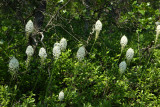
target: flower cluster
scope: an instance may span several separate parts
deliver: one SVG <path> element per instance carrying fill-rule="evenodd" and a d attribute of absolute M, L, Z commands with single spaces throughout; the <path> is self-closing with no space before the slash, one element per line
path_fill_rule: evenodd
<path fill-rule="evenodd" d="M 134 50 L 131 48 L 129 48 L 126 53 L 127 64 L 128 62 L 129 64 L 132 59 L 134 55 Z"/>
<path fill-rule="evenodd" d="M 122 61 L 119 65 L 120 74 L 123 74 L 125 71 L 127 67 L 127 65 L 125 61 Z"/>
<path fill-rule="evenodd" d="M 58 98 L 61 102 L 64 98 L 64 92 L 62 90 L 59 94 Z"/>
<path fill-rule="evenodd" d="M 32 56 L 34 54 L 34 50 L 32 46 L 30 45 L 29 45 L 26 50 L 27 57 L 28 56 Z"/>
<path fill-rule="evenodd" d="M 29 36 L 34 30 L 34 26 L 32 21 L 30 20 L 29 20 L 26 25 L 25 27 L 26 37 L 27 42 L 29 38 Z"/>
<path fill-rule="evenodd" d="M 125 35 L 121 38 L 120 42 L 121 46 L 121 53 L 127 44 L 128 42 L 128 41 L 127 37 Z"/>
<path fill-rule="evenodd" d="M 83 46 L 79 48 L 77 52 L 77 57 L 79 61 L 82 61 L 83 60 L 86 53 L 85 52 L 85 47 Z"/>
<path fill-rule="evenodd" d="M 53 51 L 53 55 L 55 59 L 58 59 L 61 53 L 60 44 L 59 43 L 55 43 L 54 46 Z"/>
<path fill-rule="evenodd" d="M 16 71 L 18 71 L 19 67 L 19 63 L 17 59 L 14 57 L 12 57 L 9 63 L 9 72 L 10 70 L 13 75 L 14 73 L 15 75 Z"/>
<path fill-rule="evenodd" d="M 61 53 L 61 51 L 65 51 L 67 46 L 67 40 L 64 38 L 63 37 L 60 41 L 60 43 L 56 42 L 54 45 L 53 51 L 53 55 L 55 59 L 58 59 Z"/>
<path fill-rule="evenodd" d="M 39 53 L 40 58 L 45 59 L 46 59 L 47 55 L 45 48 L 41 47 L 43 48 L 40 48 Z"/>
<path fill-rule="evenodd" d="M 126 64 L 125 60 L 124 62 L 123 60 L 119 65 L 120 74 L 124 73 L 125 69 L 126 71 L 127 65 L 128 63 L 129 66 L 131 59 L 132 61 L 132 59 L 134 55 L 134 50 L 131 48 L 129 48 L 126 53 L 126 57 L 127 61 L 127 64 Z M 123 50 L 124 49 L 128 42 L 128 40 L 126 36 L 125 35 L 121 38 L 120 42 L 121 46 L 121 55 Z"/>
<path fill-rule="evenodd" d="M 97 20 L 96 24 L 95 25 L 95 31 L 101 31 L 102 29 L 102 24 L 100 20 Z"/>
<path fill-rule="evenodd" d="M 31 59 L 31 56 L 34 54 L 34 50 L 32 46 L 30 45 L 29 45 L 26 50 L 27 58 L 26 64 L 26 68 L 28 68 L 29 63 Z"/>
<path fill-rule="evenodd" d="M 100 20 L 98 20 L 95 25 L 96 36 L 95 39 L 96 41 L 98 37 L 100 32 L 102 29 L 102 24 Z"/>
<path fill-rule="evenodd" d="M 65 51 L 65 50 L 67 46 L 67 40 L 64 38 L 63 37 L 60 41 L 60 45 L 61 51 Z"/>
<path fill-rule="evenodd" d="M 45 59 L 46 59 L 47 55 L 45 48 L 41 47 L 43 48 L 40 48 L 39 53 L 39 55 L 41 59 L 41 63 L 42 65 Z"/>
<path fill-rule="evenodd" d="M 25 32 L 28 34 L 32 33 L 34 30 L 34 26 L 32 21 L 30 20 L 29 20 L 26 25 L 25 28 Z"/>

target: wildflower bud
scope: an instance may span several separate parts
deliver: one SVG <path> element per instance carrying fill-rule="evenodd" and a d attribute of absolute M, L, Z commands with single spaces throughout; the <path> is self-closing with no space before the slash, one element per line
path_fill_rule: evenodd
<path fill-rule="evenodd" d="M 42 58 L 46 59 L 47 55 L 46 50 L 42 47 L 41 49 L 40 47 L 39 54 L 40 58 Z"/>
<path fill-rule="evenodd" d="M 26 25 L 25 28 L 25 32 L 29 34 L 33 32 L 34 30 L 34 26 L 32 21 L 30 20 L 29 20 Z"/>
<path fill-rule="evenodd" d="M 39 54 L 39 55 L 41 59 L 41 64 L 43 64 L 45 59 L 46 59 L 47 55 L 46 50 L 42 47 L 41 49 L 40 47 Z"/>
<path fill-rule="evenodd" d="M 64 38 L 63 37 L 60 41 L 60 45 L 61 51 L 64 51 L 66 49 L 67 45 L 67 40 Z"/>
<path fill-rule="evenodd" d="M 120 42 L 121 46 L 121 53 L 127 44 L 128 42 L 128 41 L 127 37 L 125 35 L 121 38 Z"/>
<path fill-rule="evenodd" d="M 95 31 L 101 31 L 102 29 L 102 24 L 100 20 L 98 20 L 95 25 Z"/>
<path fill-rule="evenodd" d="M 34 50 L 32 46 L 30 45 L 29 45 L 26 50 L 27 57 L 26 64 L 26 68 L 28 68 L 29 63 L 31 59 L 31 57 L 34 53 Z"/>
<path fill-rule="evenodd" d="M 59 99 L 61 102 L 64 98 L 64 92 L 62 90 L 59 94 L 58 100 Z"/>
<path fill-rule="evenodd" d="M 96 41 L 98 37 L 100 32 L 102 29 L 102 24 L 100 20 L 98 20 L 95 25 L 96 36 L 95 39 Z"/>
<path fill-rule="evenodd" d="M 30 20 L 29 20 L 26 25 L 25 27 L 26 37 L 27 42 L 29 38 L 29 36 L 34 30 L 34 26 L 32 21 Z"/>
<path fill-rule="evenodd" d="M 54 58 L 57 59 L 58 59 L 61 53 L 60 46 L 57 44 L 58 45 L 54 44 L 53 53 Z"/>
<path fill-rule="evenodd" d="M 120 74 L 123 74 L 125 71 L 127 67 L 127 65 L 125 61 L 123 61 L 119 64 L 119 68 Z"/>
<path fill-rule="evenodd" d="M 83 46 L 79 48 L 77 52 L 77 57 L 79 61 L 82 61 L 84 59 L 85 53 L 85 47 Z"/>
<path fill-rule="evenodd" d="M 29 45 L 26 50 L 27 57 L 28 56 L 32 56 L 34 54 L 34 50 L 32 46 L 30 45 Z"/>
<path fill-rule="evenodd" d="M 126 55 L 127 63 L 130 64 L 130 62 L 132 59 L 134 55 L 134 50 L 131 48 L 129 48 L 126 53 Z"/>
<path fill-rule="evenodd" d="M 10 70 L 13 75 L 17 72 L 15 71 L 18 71 L 19 67 L 19 63 L 17 59 L 14 57 L 12 57 L 9 63 L 9 72 Z"/>

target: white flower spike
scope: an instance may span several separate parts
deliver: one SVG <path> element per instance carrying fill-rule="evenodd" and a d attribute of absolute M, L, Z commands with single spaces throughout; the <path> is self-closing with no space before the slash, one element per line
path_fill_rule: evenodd
<path fill-rule="evenodd" d="M 79 61 L 82 61 L 83 60 L 86 53 L 85 52 L 85 47 L 83 46 L 79 48 L 77 52 L 77 57 Z"/>
<path fill-rule="evenodd" d="M 127 37 L 125 35 L 121 38 L 120 42 L 121 46 L 121 53 L 127 44 L 128 42 L 128 41 Z"/>
<path fill-rule="evenodd" d="M 60 41 L 60 45 L 61 51 L 65 51 L 65 50 L 67 46 L 67 40 L 64 38 L 63 37 Z"/>
<path fill-rule="evenodd" d="M 156 29 L 156 36 L 155 45 L 158 39 L 158 37 L 160 33 L 160 25 L 158 25 Z"/>
<path fill-rule="evenodd" d="M 29 38 L 29 36 L 34 30 L 34 26 L 32 21 L 30 20 L 29 20 L 26 25 L 25 27 L 26 37 L 27 42 Z"/>
<path fill-rule="evenodd" d="M 39 53 L 39 55 L 41 59 L 41 66 L 43 64 L 45 59 L 46 59 L 47 55 L 45 48 L 41 47 L 43 48 L 40 48 Z"/>
<path fill-rule="evenodd" d="M 34 26 L 32 21 L 30 20 L 29 20 L 26 25 L 25 28 L 25 32 L 28 34 L 32 33 L 34 30 Z"/>
<path fill-rule="evenodd" d="M 95 31 L 101 31 L 102 29 L 102 24 L 100 20 L 97 20 L 96 24 L 95 25 Z"/>
<path fill-rule="evenodd" d="M 96 24 L 95 25 L 96 36 L 95 39 L 96 41 L 98 37 L 100 32 L 102 29 L 102 24 L 100 20 L 97 20 Z"/>
<path fill-rule="evenodd" d="M 58 59 L 61 53 L 61 50 L 59 45 L 54 44 L 53 53 L 54 58 L 57 59 Z"/>
<path fill-rule="evenodd" d="M 123 61 L 119 64 L 119 68 L 120 74 L 123 74 L 125 71 L 127 67 L 127 65 L 125 61 Z"/>
<path fill-rule="evenodd" d="M 32 46 L 30 45 L 29 45 L 26 50 L 27 57 L 28 56 L 32 56 L 34 54 L 34 50 Z"/>
<path fill-rule="evenodd" d="M 134 55 L 134 50 L 131 48 L 129 48 L 126 53 L 126 55 L 127 63 L 130 64 L 130 62 L 132 59 Z"/>
<path fill-rule="evenodd" d="M 31 59 L 31 56 L 34 54 L 34 50 L 32 46 L 30 45 L 29 45 L 26 50 L 27 58 L 26 64 L 26 68 L 28 68 L 29 63 Z"/>
<path fill-rule="evenodd" d="M 58 98 L 61 102 L 64 98 L 64 92 L 62 90 L 59 94 Z"/>
<path fill-rule="evenodd" d="M 45 48 L 41 47 L 43 48 L 40 48 L 39 53 L 40 58 L 45 59 L 46 59 L 47 55 Z"/>
<path fill-rule="evenodd" d="M 14 57 L 12 57 L 9 63 L 9 70 L 13 75 L 17 72 L 19 68 L 19 64 L 18 60 Z"/>

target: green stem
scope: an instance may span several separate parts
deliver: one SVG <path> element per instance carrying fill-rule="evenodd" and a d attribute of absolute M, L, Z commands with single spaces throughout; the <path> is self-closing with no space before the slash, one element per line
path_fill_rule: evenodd
<path fill-rule="evenodd" d="M 40 72 L 38 75 L 38 79 L 37 77 L 33 90 L 32 88 L 32 92 L 33 92 L 38 82 L 40 76 Z"/>
<path fill-rule="evenodd" d="M 26 37 L 26 41 L 28 44 L 29 38 L 29 34 L 27 32 Z"/>
<path fill-rule="evenodd" d="M 121 58 L 124 47 L 123 49 L 122 47 L 121 51 L 118 61 L 119 62 Z"/>
<path fill-rule="evenodd" d="M 52 77 L 53 73 L 53 71 L 51 71 L 51 75 L 49 79 L 48 85 L 47 86 L 45 94 L 46 98 L 48 95 L 48 91 L 50 84 L 52 80 L 53 75 Z M 54 65 L 56 62 L 55 60 Z"/>
<path fill-rule="evenodd" d="M 26 65 L 26 70 L 28 70 L 29 63 L 31 58 L 31 56 L 27 56 Z"/>
<path fill-rule="evenodd" d="M 96 41 L 96 38 L 91 48 L 90 52 L 91 52 L 93 48 Z"/>
<path fill-rule="evenodd" d="M 91 48 L 90 52 L 91 52 L 93 48 L 95 43 L 98 38 L 100 31 L 96 31 L 95 40 Z"/>

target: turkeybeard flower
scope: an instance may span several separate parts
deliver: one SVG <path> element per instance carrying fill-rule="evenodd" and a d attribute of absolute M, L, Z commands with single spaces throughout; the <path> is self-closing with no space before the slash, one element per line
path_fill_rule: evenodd
<path fill-rule="evenodd" d="M 39 53 L 40 59 L 41 57 L 41 64 L 42 66 L 47 56 L 46 50 L 42 47 L 43 48 L 40 48 Z"/>
<path fill-rule="evenodd" d="M 16 72 L 17 72 L 19 68 L 19 64 L 18 60 L 14 57 L 12 57 L 9 63 L 9 70 L 12 75 L 16 74 Z"/>
<path fill-rule="evenodd" d="M 123 61 L 119 64 L 119 68 L 120 74 L 123 74 L 125 71 L 127 67 L 127 65 L 125 61 Z"/>
<path fill-rule="evenodd" d="M 121 53 L 127 44 L 128 42 L 128 41 L 127 37 L 125 35 L 121 38 L 120 42 L 121 46 Z"/>
<path fill-rule="evenodd" d="M 85 47 L 83 46 L 79 48 L 77 52 L 77 57 L 79 61 L 82 61 L 84 59 L 85 53 Z"/>
<path fill-rule="evenodd" d="M 55 59 L 58 59 L 61 53 L 61 51 L 59 43 L 55 43 L 54 46 L 53 51 L 53 55 Z"/>
<path fill-rule="evenodd" d="M 26 25 L 25 28 L 25 32 L 30 34 L 31 33 L 34 31 L 34 26 L 32 21 L 30 20 L 29 20 Z"/>
<path fill-rule="evenodd" d="M 34 54 L 34 50 L 32 46 L 30 45 L 29 45 L 26 50 L 27 58 L 26 64 L 26 68 L 28 68 L 29 63 L 31 59 L 31 56 Z"/>
<path fill-rule="evenodd" d="M 156 36 L 155 45 L 158 39 L 158 37 L 160 33 L 160 25 L 158 25 L 156 29 Z"/>
<path fill-rule="evenodd" d="M 58 46 L 60 47 L 60 43 L 57 42 L 53 45 L 55 46 L 53 47 Z"/>
<path fill-rule="evenodd" d="M 100 20 L 98 20 L 95 25 L 95 29 L 96 33 L 95 40 L 96 41 L 98 37 L 100 32 L 102 29 L 102 24 Z"/>
<path fill-rule="evenodd" d="M 64 92 L 62 90 L 59 94 L 58 98 L 61 102 L 64 98 Z"/>
<path fill-rule="evenodd" d="M 67 40 L 64 38 L 63 37 L 60 41 L 60 45 L 61 51 L 65 51 L 65 50 L 67 46 Z"/>
<path fill-rule="evenodd" d="M 28 56 L 32 56 L 34 54 L 34 50 L 32 46 L 30 45 L 29 45 L 26 50 L 27 57 Z"/>
<path fill-rule="evenodd" d="M 130 62 L 132 59 L 134 55 L 134 50 L 131 48 L 129 48 L 126 53 L 126 55 L 127 63 L 130 64 Z"/>
<path fill-rule="evenodd" d="M 26 36 L 27 42 L 29 38 L 29 36 L 34 30 L 34 26 L 32 21 L 30 20 L 29 20 L 26 25 L 25 28 Z"/>

